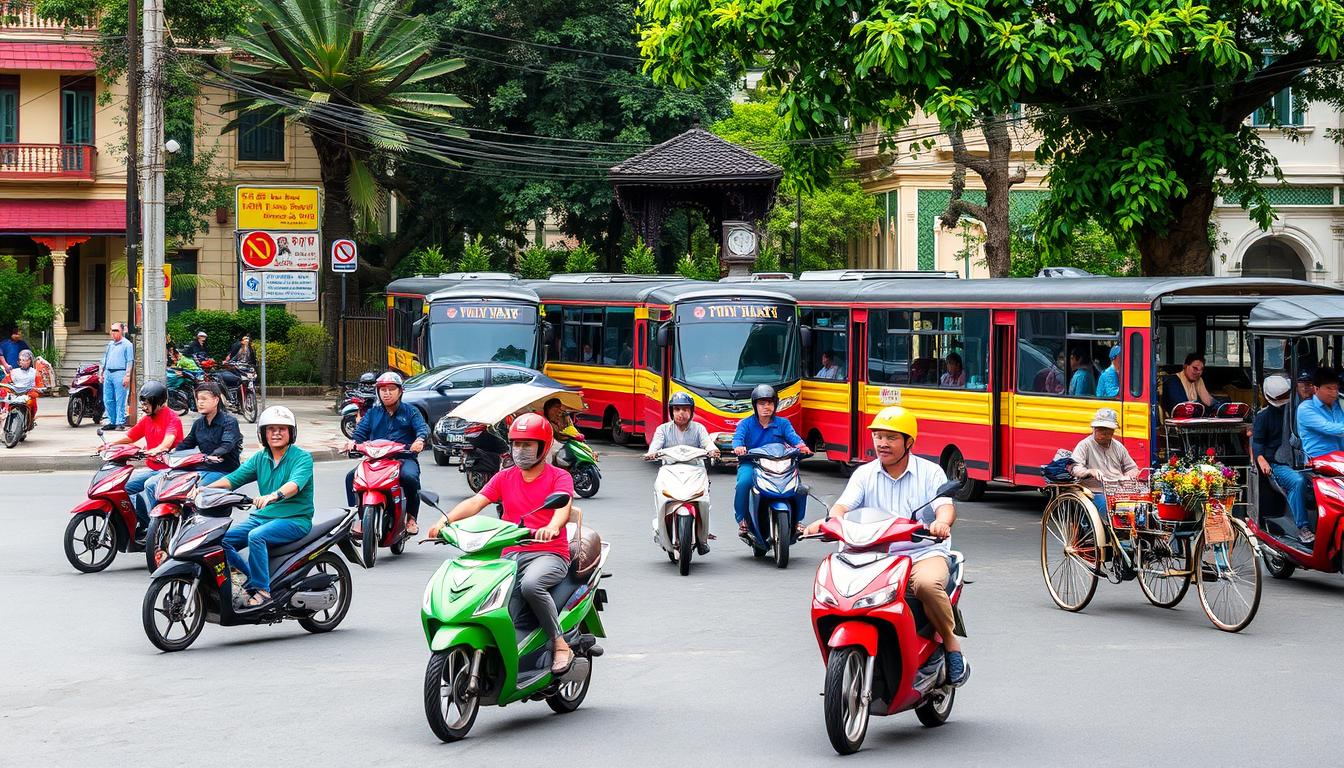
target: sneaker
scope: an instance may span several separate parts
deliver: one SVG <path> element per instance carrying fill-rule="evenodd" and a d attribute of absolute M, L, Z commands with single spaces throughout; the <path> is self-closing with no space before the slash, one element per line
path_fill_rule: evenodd
<path fill-rule="evenodd" d="M 954 687 L 960 687 L 966 683 L 969 678 L 970 672 L 970 665 L 965 660 L 962 652 L 954 652 L 948 651 L 947 658 L 948 682 Z"/>
<path fill-rule="evenodd" d="M 1298 537 L 1301 542 L 1305 544 L 1312 544 L 1315 540 L 1315 534 L 1308 528 L 1304 527 L 1299 530 L 1299 535 Z"/>

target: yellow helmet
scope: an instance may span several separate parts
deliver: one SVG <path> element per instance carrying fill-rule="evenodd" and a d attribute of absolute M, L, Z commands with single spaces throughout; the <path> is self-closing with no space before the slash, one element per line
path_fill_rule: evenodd
<path fill-rule="evenodd" d="M 918 435 L 918 424 L 916 416 L 900 406 L 889 406 L 880 411 L 874 418 L 868 427 L 869 431 L 876 430 L 890 431 L 905 434 L 913 441 Z"/>

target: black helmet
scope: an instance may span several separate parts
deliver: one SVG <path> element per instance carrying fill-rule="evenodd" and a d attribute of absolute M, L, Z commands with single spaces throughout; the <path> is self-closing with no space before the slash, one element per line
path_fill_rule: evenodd
<path fill-rule="evenodd" d="M 772 386 L 765 384 L 759 384 L 751 391 L 751 399 L 752 405 L 761 400 L 768 400 L 778 407 L 779 398 L 775 390 Z"/>
<path fill-rule="evenodd" d="M 138 398 L 140 402 L 149 404 L 153 409 L 164 405 L 167 400 L 167 389 L 163 383 L 155 381 L 150 381 L 143 385 L 140 390 Z"/>
<path fill-rule="evenodd" d="M 367 387 L 372 388 L 377 379 L 377 375 L 372 372 L 364 372 L 359 379 L 359 385 L 362 387 Z"/>
<path fill-rule="evenodd" d="M 679 391 L 671 395 L 668 402 L 668 413 L 670 418 L 673 408 L 678 407 L 687 407 L 691 408 L 693 416 L 695 407 L 693 398 L 686 392 Z"/>

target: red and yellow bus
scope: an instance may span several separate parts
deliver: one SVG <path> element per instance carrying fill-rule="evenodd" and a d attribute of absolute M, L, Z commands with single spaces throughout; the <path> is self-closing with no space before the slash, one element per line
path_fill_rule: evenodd
<path fill-rule="evenodd" d="M 455 273 L 433 277 L 421 276 L 396 280 L 389 284 L 386 292 L 388 345 L 387 355 L 389 367 L 412 376 L 431 368 L 469 362 L 506 362 L 539 369 L 543 359 L 546 325 L 536 293 L 512 276 L 505 273 Z"/>
<path fill-rule="evenodd" d="M 581 282 L 568 279 L 531 282 L 527 284 L 537 293 L 555 333 L 548 347 L 545 373 L 557 380 L 582 387 L 590 410 L 579 416 L 581 426 L 609 430 L 614 443 L 625 444 L 638 437 L 647 437 L 667 418 L 665 404 L 672 392 L 687 391 L 696 402 L 696 415 L 721 445 L 729 444 L 737 422 L 751 410 L 749 394 L 759 383 L 775 386 L 780 398 L 780 413 L 796 420 L 799 414 L 802 340 L 796 302 L 786 293 L 761 288 L 664 278 L 631 279 L 619 276 L 592 276 Z"/>
<path fill-rule="evenodd" d="M 802 325 L 811 329 L 802 388 L 803 410 L 800 434 L 845 468 L 873 458 L 865 426 L 880 408 L 897 403 L 913 410 L 921 422 L 916 454 L 940 463 L 951 478 L 964 480 L 959 499 L 979 497 L 988 481 L 1038 487 L 1044 484 L 1040 470 L 1060 448 L 1071 449 L 1086 434 L 1096 409 L 1113 406 L 1121 418 L 1118 436 L 1141 466 L 1151 466 L 1157 456 L 1161 426 L 1160 379 L 1179 369 L 1188 352 L 1206 355 L 1205 381 L 1216 396 L 1253 405 L 1251 358 L 1244 331 L 1250 309 L 1266 296 L 1338 292 L 1333 289 L 1293 280 L 1234 278 L 1042 278 L 1005 280 L 885 279 L 847 281 L 794 281 L 770 285 L 798 300 Z M 1118 345 L 1118 396 L 1097 397 L 1096 385 Z"/>

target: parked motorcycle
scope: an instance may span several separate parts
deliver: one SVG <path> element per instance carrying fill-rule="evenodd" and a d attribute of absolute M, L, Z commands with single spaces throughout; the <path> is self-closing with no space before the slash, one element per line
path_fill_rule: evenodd
<path fill-rule="evenodd" d="M 374 396 L 356 391 L 351 391 L 347 396 L 341 408 L 341 431 L 348 439 L 353 437 L 355 429 L 359 422 L 373 405 Z"/>
<path fill-rule="evenodd" d="M 921 523 L 898 518 L 883 510 L 861 508 L 824 522 L 816 539 L 843 544 L 840 552 L 828 555 L 818 566 L 811 609 L 812 625 L 826 666 L 823 712 L 828 737 L 838 754 L 850 754 L 860 749 L 872 714 L 883 716 L 914 709 L 919 721 L 930 728 L 942 725 L 950 717 L 956 689 L 949 681 L 944 650 L 920 603 L 907 594 L 911 565 L 909 556 L 887 552 L 891 544 L 932 538 Z M 953 552 L 948 587 L 958 635 L 965 635 L 959 604 L 963 588 L 964 556 Z M 955 481 L 941 487 L 935 497 L 954 494 L 960 484 Z"/>
<path fill-rule="evenodd" d="M 195 387 L 204 380 L 204 373 L 171 366 L 167 368 L 166 384 L 167 390 L 167 405 L 181 417 L 196 410 L 195 397 Z"/>
<path fill-rule="evenodd" d="M 102 392 L 102 381 L 99 364 L 87 364 L 79 367 L 69 388 L 69 396 L 67 408 L 67 421 L 72 428 L 78 428 L 87 417 L 94 425 L 99 425 L 104 415 L 104 406 Z"/>
<path fill-rule="evenodd" d="M 241 493 L 205 487 L 189 505 L 190 513 L 171 544 L 172 557 L 154 572 L 142 604 L 142 624 L 149 641 L 162 651 L 183 651 L 197 639 L 207 621 L 225 626 L 248 624 L 271 624 L 295 618 L 304 629 L 315 634 L 336 629 L 348 612 L 352 591 L 351 573 L 344 560 L 330 549 L 336 545 L 352 563 L 358 559 L 348 535 L 356 514 L 354 510 L 317 524 L 300 541 L 269 548 L 272 598 L 261 606 L 245 607 L 246 593 L 235 589 L 225 558 L 223 543 L 234 509 L 247 509 L 252 501 Z"/>
<path fill-rule="evenodd" d="M 121 444 L 103 447 L 99 453 L 103 463 L 90 482 L 86 500 L 71 510 L 72 517 L 65 531 L 64 548 L 67 559 L 73 567 L 86 574 L 104 570 L 111 564 L 119 551 L 132 553 L 143 551 L 144 542 L 135 538 L 137 523 L 133 501 L 124 489 L 134 470 L 131 462 L 145 458 L 144 450 L 134 445 Z"/>
<path fill-rule="evenodd" d="M 571 522 L 567 529 L 573 555 L 567 577 L 550 591 L 559 610 L 560 626 L 576 657 L 567 671 L 557 677 L 551 673 L 552 647 L 529 609 L 513 614 L 511 596 L 516 583 L 517 563 L 500 555 L 505 548 L 529 542 L 532 531 L 498 519 L 478 515 L 444 526 L 436 544 L 451 544 L 464 554 L 443 564 L 427 585 L 422 603 L 422 623 L 431 653 L 423 686 L 426 717 L 433 733 L 447 743 L 466 737 L 483 705 L 505 705 L 519 701 L 545 700 L 555 713 L 570 713 L 580 706 L 589 688 L 593 659 L 604 653 L 596 638 L 606 636 L 599 614 L 607 600 L 605 591 L 598 588 L 609 547 L 589 528 Z M 559 509 L 572 501 L 567 493 L 549 495 L 540 509 Z M 422 491 L 424 501 L 437 509 L 437 495 Z"/>
<path fill-rule="evenodd" d="M 508 442 L 497 434 L 496 430 L 484 424 L 464 423 L 464 441 L 460 448 L 462 456 L 459 470 L 466 474 L 467 485 L 474 493 L 478 493 L 492 477 L 502 469 L 513 465 Z"/>
<path fill-rule="evenodd" d="M 379 547 L 389 547 L 393 554 L 402 554 L 408 535 L 406 531 L 406 503 L 399 481 L 401 469 L 401 459 L 411 459 L 417 456 L 403 444 L 387 440 L 375 440 L 356 445 L 348 455 L 352 458 L 364 458 L 354 473 L 353 487 L 359 500 L 357 509 L 362 519 L 360 540 L 363 568 L 374 568 Z"/>
<path fill-rule="evenodd" d="M 9 384 L 0 383 L 0 437 L 6 448 L 12 448 L 25 439 L 35 425 L 35 420 L 31 416 L 29 408 L 30 398 L 36 396 L 37 390 L 28 389 L 22 391 Z"/>
<path fill-rule="evenodd" d="M 242 416 L 250 423 L 255 423 L 258 416 L 258 407 L 256 391 L 256 372 L 251 366 L 231 363 L 218 364 L 212 359 L 208 358 L 201 362 L 203 373 L 202 381 L 214 381 L 222 387 L 225 393 L 225 404 L 229 411 Z"/>
<path fill-rule="evenodd" d="M 654 540 L 673 562 L 677 563 L 680 575 L 688 576 L 694 551 L 702 556 L 709 553 L 710 505 L 708 473 L 704 462 L 709 452 L 697 447 L 679 445 L 662 449 L 655 454 L 653 460 L 661 460 L 662 464 L 654 483 L 655 515 L 653 519 Z"/>
<path fill-rule="evenodd" d="M 197 486 L 201 470 L 209 464 L 213 458 L 194 449 L 166 454 L 163 459 L 168 468 L 157 477 L 158 488 L 155 507 L 149 511 L 149 520 L 145 537 L 145 552 L 148 569 L 153 573 L 168 557 L 170 544 L 181 526 L 188 496 Z"/>
<path fill-rule="evenodd" d="M 1267 571 L 1276 579 L 1288 579 L 1298 568 L 1328 572 L 1344 572 L 1344 452 L 1334 452 L 1311 460 L 1308 464 L 1312 492 L 1307 495 L 1309 518 L 1315 522 L 1315 541 L 1305 545 L 1299 538 L 1299 531 L 1282 493 L 1253 464 L 1251 476 L 1259 481 L 1251 484 L 1256 493 L 1251 499 L 1251 511 L 1246 520 L 1247 526 L 1261 543 L 1260 552 Z"/>
<path fill-rule="evenodd" d="M 806 486 L 802 485 L 799 466 L 802 454 L 797 448 L 780 444 L 772 444 L 753 449 L 739 457 L 739 461 L 754 463 L 756 472 L 746 516 L 747 530 L 740 538 L 751 547 L 755 557 L 760 558 L 771 552 L 777 568 L 786 568 L 789 562 L 790 545 L 798 540 L 798 527 L 805 514 Z"/>
<path fill-rule="evenodd" d="M 596 455 L 588 443 L 580 439 L 572 439 L 560 445 L 554 459 L 555 465 L 566 470 L 571 474 L 576 493 L 583 498 L 590 498 L 596 495 L 600 487 L 601 473 L 598 467 Z"/>

